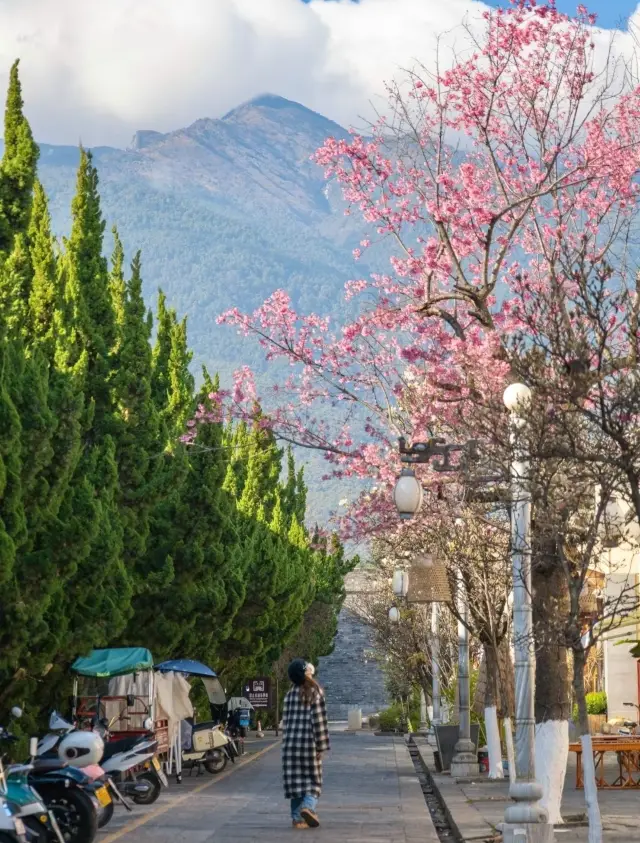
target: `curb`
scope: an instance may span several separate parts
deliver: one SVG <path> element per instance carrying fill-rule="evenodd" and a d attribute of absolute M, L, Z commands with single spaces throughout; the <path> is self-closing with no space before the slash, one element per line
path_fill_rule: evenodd
<path fill-rule="evenodd" d="M 488 824 L 474 806 L 464 797 L 464 808 L 478 815 L 473 817 L 486 825 L 486 830 L 479 827 L 475 830 L 482 832 L 469 835 L 464 835 L 444 795 L 423 755 L 423 748 L 417 743 L 418 756 L 421 766 L 424 772 L 443 813 L 446 818 L 456 843 L 486 843 L 490 841 L 501 840 L 502 836 L 497 830 Z M 457 780 L 451 780 L 452 787 L 457 786 Z"/>

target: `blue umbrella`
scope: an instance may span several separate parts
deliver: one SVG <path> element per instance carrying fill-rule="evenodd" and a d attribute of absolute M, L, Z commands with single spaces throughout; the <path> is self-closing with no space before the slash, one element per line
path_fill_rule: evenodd
<path fill-rule="evenodd" d="M 174 659 L 155 665 L 155 670 L 162 672 L 173 672 L 185 674 L 193 676 L 212 678 L 216 678 L 217 674 L 212 669 L 201 663 L 193 660 L 185 659 Z"/>

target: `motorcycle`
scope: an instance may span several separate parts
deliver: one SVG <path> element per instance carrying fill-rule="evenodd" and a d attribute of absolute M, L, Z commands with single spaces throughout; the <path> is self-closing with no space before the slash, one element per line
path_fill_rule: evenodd
<path fill-rule="evenodd" d="M 233 740 L 225 731 L 222 725 L 209 721 L 193 725 L 183 720 L 182 734 L 183 738 L 181 759 L 182 765 L 178 775 L 178 782 L 180 784 L 182 769 L 197 769 L 199 776 L 205 770 L 213 775 L 221 773 L 226 767 L 228 760 L 234 763 L 238 753 Z"/>
<path fill-rule="evenodd" d="M 23 821 L 18 815 L 20 810 L 20 807 L 0 797 L 0 843 L 30 843 L 31 838 L 27 837 L 27 831 Z"/>
<path fill-rule="evenodd" d="M 41 758 L 56 755 L 62 760 L 80 767 L 94 781 L 103 780 L 112 795 L 111 804 L 102 810 L 99 821 L 99 827 L 105 826 L 113 814 L 113 802 L 117 801 L 130 811 L 130 807 L 124 797 L 129 796 L 138 804 L 152 804 L 158 797 L 162 784 L 168 787 L 168 782 L 155 756 L 157 743 L 153 737 L 134 735 L 117 741 L 109 742 L 109 725 L 105 720 L 99 721 L 94 718 L 92 731 L 78 730 L 54 711 L 50 719 L 51 732 L 39 742 L 38 751 Z M 100 756 L 89 767 L 78 756 L 84 740 L 91 735 L 99 736 L 102 744 Z M 153 724 L 149 720 L 148 729 Z"/>
<path fill-rule="evenodd" d="M 125 795 L 130 796 L 136 804 L 153 804 L 159 797 L 162 787 L 168 787 L 168 781 L 156 756 L 158 743 L 151 734 L 149 737 L 134 736 L 106 743 L 104 755 L 101 764 L 106 773 L 111 776 Z"/>
<path fill-rule="evenodd" d="M 35 767 L 32 763 L 11 765 L 5 769 L 4 762 L 4 753 L 0 757 L 0 788 L 5 797 L 3 806 L 4 810 L 0 814 L 0 841 L 7 839 L 24 839 L 32 843 L 46 843 L 51 840 L 55 843 L 66 843 L 52 809 L 45 805 L 41 797 L 30 784 L 29 777 Z M 15 743 L 18 739 L 6 728 L 0 726 L 0 742 L 7 744 Z M 37 740 L 33 738 L 30 742 L 31 757 L 35 754 Z M 22 716 L 22 710 L 16 707 L 11 712 L 16 719 Z"/>

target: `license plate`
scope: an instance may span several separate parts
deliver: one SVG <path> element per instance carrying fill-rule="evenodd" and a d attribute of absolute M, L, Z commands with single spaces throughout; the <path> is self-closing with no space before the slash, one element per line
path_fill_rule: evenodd
<path fill-rule="evenodd" d="M 153 757 L 151 762 L 156 771 L 160 772 L 161 767 L 160 763 L 156 757 Z"/>
<path fill-rule="evenodd" d="M 24 837 L 26 834 L 26 829 L 24 824 L 22 820 L 16 817 L 14 819 L 15 829 L 17 834 Z"/>
<path fill-rule="evenodd" d="M 106 787 L 102 787 L 97 790 L 95 794 L 99 802 L 102 807 L 108 807 L 111 803 L 111 797 Z"/>

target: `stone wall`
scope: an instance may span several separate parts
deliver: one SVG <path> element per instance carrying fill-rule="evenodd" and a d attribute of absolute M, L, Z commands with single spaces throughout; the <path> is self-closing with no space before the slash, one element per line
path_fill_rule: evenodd
<path fill-rule="evenodd" d="M 340 616 L 334 651 L 330 656 L 320 660 L 318 667 L 318 680 L 325 690 L 329 720 L 347 720 L 349 709 L 360 708 L 365 715 L 375 713 L 387 707 L 389 703 L 384 683 L 384 677 L 377 662 L 373 656 L 373 644 L 371 631 L 354 610 L 358 595 L 372 590 L 375 586 L 366 570 L 359 569 L 348 576 L 346 582 L 347 598 Z"/>

